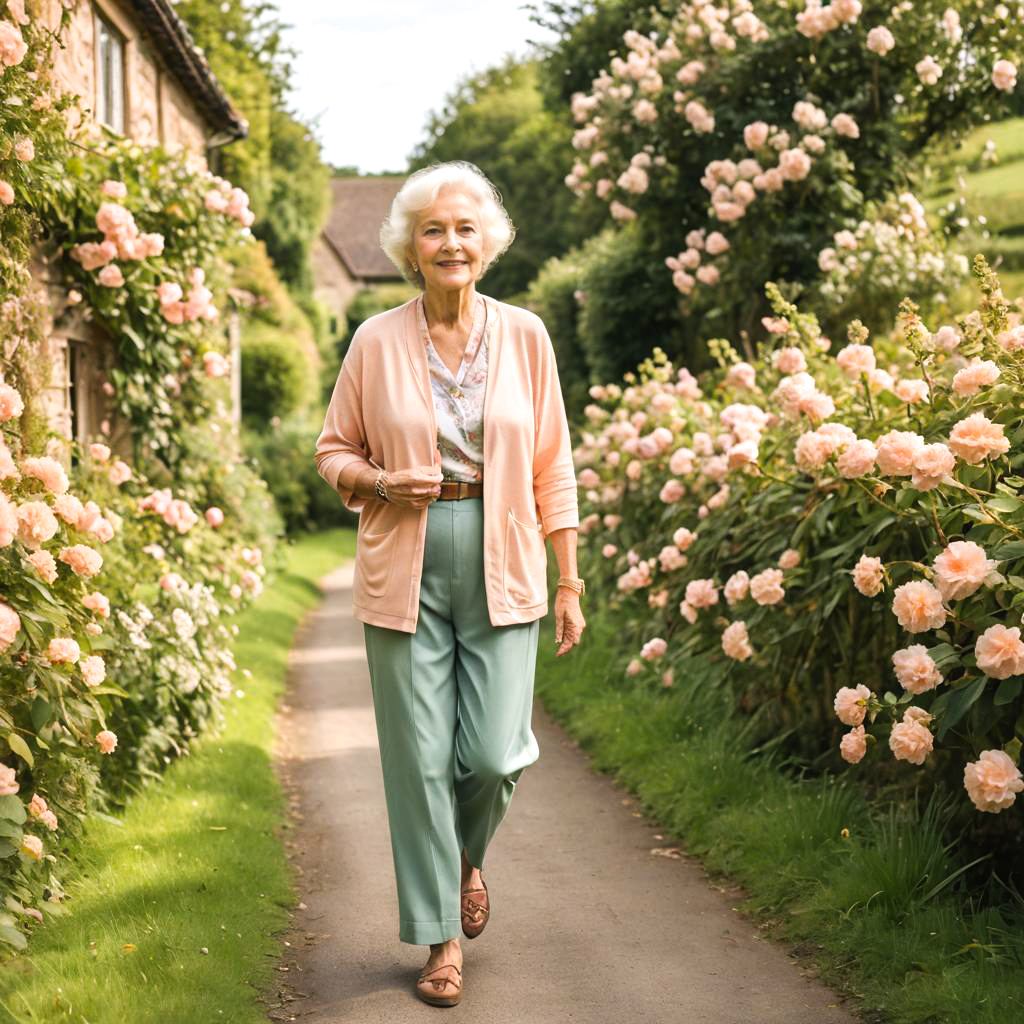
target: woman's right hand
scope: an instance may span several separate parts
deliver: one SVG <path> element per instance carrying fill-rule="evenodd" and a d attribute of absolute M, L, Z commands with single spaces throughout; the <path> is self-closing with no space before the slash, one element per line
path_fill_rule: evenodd
<path fill-rule="evenodd" d="M 440 451 L 435 447 L 435 460 L 433 466 L 422 466 L 392 471 L 385 471 L 382 479 L 390 503 L 404 507 L 424 508 L 439 496 L 442 475 Z"/>

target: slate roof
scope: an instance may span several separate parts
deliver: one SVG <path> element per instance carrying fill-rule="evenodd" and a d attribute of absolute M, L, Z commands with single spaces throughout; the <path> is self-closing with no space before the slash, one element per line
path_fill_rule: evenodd
<path fill-rule="evenodd" d="M 191 99 L 206 116 L 211 125 L 237 139 L 245 137 L 248 133 L 248 122 L 236 110 L 212 71 L 205 57 L 194 41 L 187 27 L 169 0 L 127 0 L 127 5 L 135 14 L 170 69 L 178 76 Z"/>
<path fill-rule="evenodd" d="M 354 278 L 402 280 L 401 275 L 381 249 L 379 239 L 381 224 L 389 213 L 391 204 L 405 178 L 397 177 L 338 177 L 331 180 L 332 200 L 330 214 L 322 233 L 325 241 L 334 251 Z"/>

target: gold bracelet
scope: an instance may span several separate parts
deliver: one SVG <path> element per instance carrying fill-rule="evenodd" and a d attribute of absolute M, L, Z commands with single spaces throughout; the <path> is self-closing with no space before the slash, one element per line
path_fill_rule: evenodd
<path fill-rule="evenodd" d="M 578 595 L 582 595 L 585 591 L 585 581 L 581 578 L 560 576 L 558 582 L 557 586 L 562 586 L 574 590 Z"/>

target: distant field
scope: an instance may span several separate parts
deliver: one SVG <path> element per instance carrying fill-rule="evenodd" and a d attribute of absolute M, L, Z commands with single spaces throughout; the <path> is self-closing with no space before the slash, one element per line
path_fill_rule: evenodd
<path fill-rule="evenodd" d="M 968 216 L 983 217 L 983 229 L 991 233 L 989 237 L 972 235 L 964 238 L 964 252 L 969 256 L 981 250 L 999 273 L 1005 295 L 1012 297 L 1024 294 L 1024 117 L 980 126 L 954 151 L 939 156 L 932 164 L 932 172 L 921 200 L 930 212 L 936 212 L 962 195 Z M 985 166 L 982 162 L 983 148 L 990 138 L 995 144 L 996 162 Z"/>

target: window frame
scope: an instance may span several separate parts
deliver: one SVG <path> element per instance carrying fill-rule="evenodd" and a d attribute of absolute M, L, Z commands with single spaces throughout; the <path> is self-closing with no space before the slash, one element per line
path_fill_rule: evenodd
<path fill-rule="evenodd" d="M 127 62 L 128 38 L 100 8 L 93 6 L 96 79 L 95 119 L 120 135 L 126 135 L 128 121 L 128 85 Z M 118 68 L 108 58 L 108 53 L 118 53 Z M 106 48 L 104 36 L 117 46 Z M 120 82 L 112 80 L 118 72 L 120 76 Z"/>

